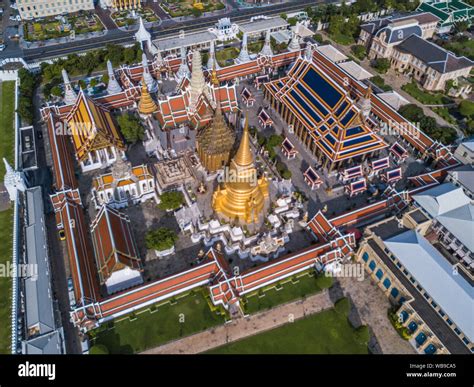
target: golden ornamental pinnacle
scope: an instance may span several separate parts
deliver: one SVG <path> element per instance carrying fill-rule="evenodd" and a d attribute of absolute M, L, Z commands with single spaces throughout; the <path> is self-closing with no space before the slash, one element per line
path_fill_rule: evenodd
<path fill-rule="evenodd" d="M 242 138 L 237 152 L 230 164 L 228 176 L 225 178 L 224 189 L 215 191 L 213 197 L 213 210 L 220 216 L 228 220 L 245 224 L 256 223 L 263 219 L 263 214 L 268 206 L 269 197 L 268 184 L 266 178 L 257 179 L 257 173 L 254 163 L 253 155 L 250 146 L 250 141 L 248 127 L 248 116 L 247 116 Z"/>
<path fill-rule="evenodd" d="M 153 100 L 148 90 L 148 87 L 143 77 L 142 80 L 142 91 L 139 103 L 138 108 L 139 113 L 145 115 L 152 114 L 158 110 L 156 103 Z"/>
<path fill-rule="evenodd" d="M 196 146 L 198 155 L 201 162 L 207 171 L 213 173 L 227 165 L 230 158 L 230 153 L 234 145 L 235 139 L 235 134 L 227 124 L 224 118 L 219 97 L 219 90 L 216 85 L 215 91 L 216 101 L 216 107 L 212 122 L 199 133 L 196 140 Z M 215 68 L 214 66 L 212 78 L 217 79 Z"/>

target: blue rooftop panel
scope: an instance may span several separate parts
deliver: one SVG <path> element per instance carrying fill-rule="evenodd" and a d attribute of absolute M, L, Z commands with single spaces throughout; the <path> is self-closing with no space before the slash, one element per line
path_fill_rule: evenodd
<path fill-rule="evenodd" d="M 310 93 L 300 84 L 296 84 L 296 89 L 304 95 L 309 101 L 312 104 L 319 110 L 322 115 L 327 116 L 329 113 L 327 109 Z"/>
<path fill-rule="evenodd" d="M 340 100 L 342 96 L 340 92 L 331 84 L 327 81 L 317 72 L 312 68 L 304 75 L 303 80 L 314 92 L 333 109 Z"/>
<path fill-rule="evenodd" d="M 364 132 L 364 130 L 362 127 L 358 126 L 356 127 L 350 128 L 345 131 L 345 134 L 346 138 L 349 137 L 357 135 Z"/>

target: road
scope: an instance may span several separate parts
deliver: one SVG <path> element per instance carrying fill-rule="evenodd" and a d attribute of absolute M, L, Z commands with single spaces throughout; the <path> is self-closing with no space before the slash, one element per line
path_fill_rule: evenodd
<path fill-rule="evenodd" d="M 86 51 L 103 47 L 108 43 L 121 44 L 129 44 L 134 42 L 134 31 L 125 31 L 118 29 L 113 29 L 108 31 L 106 35 L 99 37 L 84 40 L 72 41 L 67 43 L 31 49 L 22 49 L 16 44 L 8 44 L 7 49 L 0 53 L 0 59 L 12 57 L 22 57 L 29 62 L 41 59 L 53 58 Z M 234 9 L 224 15 L 230 17 L 233 22 L 237 22 L 248 21 L 251 17 L 264 14 L 267 15 L 277 15 L 284 13 L 302 10 L 308 6 L 317 4 L 339 2 L 334 0 L 296 0 L 289 3 L 283 3 L 261 7 L 257 7 L 246 9 Z M 172 36 L 177 34 L 182 30 L 188 31 L 193 30 L 201 30 L 214 25 L 218 20 L 224 16 L 223 14 L 187 20 L 181 22 L 171 19 L 166 19 L 158 26 L 150 30 L 152 38 Z"/>

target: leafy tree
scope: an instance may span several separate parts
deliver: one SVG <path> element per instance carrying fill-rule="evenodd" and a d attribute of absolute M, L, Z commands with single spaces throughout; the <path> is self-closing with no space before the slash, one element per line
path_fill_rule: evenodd
<path fill-rule="evenodd" d="M 362 45 L 355 45 L 351 47 L 351 50 L 353 53 L 357 58 L 363 60 L 367 53 L 366 48 L 366 47 Z"/>
<path fill-rule="evenodd" d="M 390 63 L 389 59 L 385 58 L 379 58 L 375 60 L 374 63 L 373 67 L 379 72 L 383 74 L 385 74 L 388 70 L 390 67 Z"/>
<path fill-rule="evenodd" d="M 313 39 L 320 44 L 323 42 L 323 38 L 321 34 L 317 33 L 313 35 Z"/>
<path fill-rule="evenodd" d="M 340 34 L 343 29 L 343 28 L 345 21 L 344 17 L 341 15 L 334 15 L 330 17 L 328 31 L 330 35 L 335 35 Z"/>
<path fill-rule="evenodd" d="M 144 138 L 144 130 L 139 118 L 135 115 L 131 114 L 124 114 L 117 117 L 117 121 L 119 125 L 122 134 L 126 140 L 126 141 L 130 143 L 134 143 Z"/>
<path fill-rule="evenodd" d="M 178 238 L 175 232 L 165 227 L 161 227 L 155 230 L 150 231 L 146 234 L 145 238 L 146 248 L 160 251 L 169 249 L 173 247 Z"/>
<path fill-rule="evenodd" d="M 276 135 L 274 134 L 270 136 L 267 141 L 268 146 L 273 148 L 274 147 L 279 146 L 281 145 L 283 141 L 283 137 L 280 135 Z"/>
<path fill-rule="evenodd" d="M 356 13 L 360 13 L 373 12 L 377 10 L 378 6 L 376 2 L 372 0 L 357 0 L 355 4 L 353 4 L 353 7 L 357 10 Z"/>
<path fill-rule="evenodd" d="M 463 116 L 467 118 L 472 117 L 474 117 L 474 102 L 473 102 L 469 100 L 462 100 L 460 104 L 459 105 L 459 113 Z"/>
<path fill-rule="evenodd" d="M 62 96 L 62 91 L 60 87 L 58 86 L 53 86 L 55 87 L 51 88 L 51 94 L 54 96 L 58 97 Z"/>
<path fill-rule="evenodd" d="M 399 109 L 399 113 L 404 117 L 410 121 L 415 122 L 419 122 L 424 115 L 423 110 L 422 108 L 417 105 L 413 104 L 408 104 L 403 106 Z"/>
<path fill-rule="evenodd" d="M 118 46 L 110 44 L 106 45 L 107 54 L 107 58 L 111 61 L 114 66 L 117 66 L 121 64 L 123 59 L 123 47 Z"/>
<path fill-rule="evenodd" d="M 429 136 L 436 140 L 440 141 L 444 144 L 451 144 L 455 140 L 457 135 L 455 129 L 451 127 L 439 127 L 436 122 L 436 120 L 432 117 L 425 116 L 422 108 L 413 104 L 409 104 L 404 106 L 399 109 L 399 113 L 408 120 L 412 122 L 413 124 L 418 125 L 421 130 Z"/>
<path fill-rule="evenodd" d="M 287 21 L 290 26 L 295 26 L 297 22 L 298 21 L 296 17 L 291 17 L 293 18 L 288 18 Z"/>
<path fill-rule="evenodd" d="M 466 21 L 461 21 L 456 23 L 455 24 L 455 28 L 458 33 L 461 33 L 466 31 L 469 27 L 469 23 Z"/>
<path fill-rule="evenodd" d="M 179 208 L 184 202 L 184 197 L 182 192 L 178 191 L 170 191 L 163 193 L 160 197 L 160 202 L 158 206 L 160 209 L 165 210 L 175 210 Z"/>
<path fill-rule="evenodd" d="M 31 99 L 28 97 L 22 96 L 19 98 L 17 111 L 23 121 L 28 124 L 32 124 L 34 116 L 33 113 L 33 105 Z"/>
<path fill-rule="evenodd" d="M 108 349 L 105 345 L 99 344 L 92 346 L 90 350 L 90 354 L 95 355 L 100 355 L 109 354 L 109 350 Z"/>
<path fill-rule="evenodd" d="M 194 8 L 191 9 L 191 14 L 195 17 L 197 18 L 198 17 L 202 16 L 202 11 L 198 9 Z"/>
<path fill-rule="evenodd" d="M 349 298 L 343 298 L 339 299 L 335 304 L 335 310 L 339 313 L 345 316 L 348 316 L 350 311 L 350 303 L 348 299 Z"/>

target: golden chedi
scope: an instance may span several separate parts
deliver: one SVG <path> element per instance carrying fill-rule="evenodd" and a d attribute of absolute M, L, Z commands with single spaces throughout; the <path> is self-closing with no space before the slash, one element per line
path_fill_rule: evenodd
<path fill-rule="evenodd" d="M 263 219 L 263 215 L 268 209 L 269 196 L 268 183 L 265 178 L 257 179 L 257 173 L 254 163 L 254 158 L 250 146 L 250 140 L 248 128 L 248 119 L 247 117 L 242 138 L 237 152 L 231 161 L 230 166 L 224 173 L 224 188 L 216 191 L 213 196 L 213 210 L 221 217 L 230 221 L 235 221 L 240 224 L 260 223 Z"/>
<path fill-rule="evenodd" d="M 157 106 L 156 104 L 149 93 L 147 85 L 144 79 L 142 79 L 142 91 L 140 99 L 138 106 L 138 110 L 140 114 L 142 114 L 147 115 L 152 114 L 157 111 Z"/>
<path fill-rule="evenodd" d="M 229 164 L 230 154 L 235 141 L 235 135 L 231 128 L 226 123 L 221 107 L 220 100 L 217 98 L 214 116 L 212 122 L 204 128 L 197 136 L 196 143 L 197 152 L 200 160 L 205 169 L 211 173 L 213 173 Z M 215 76 L 215 71 L 213 71 L 213 76 Z"/>

